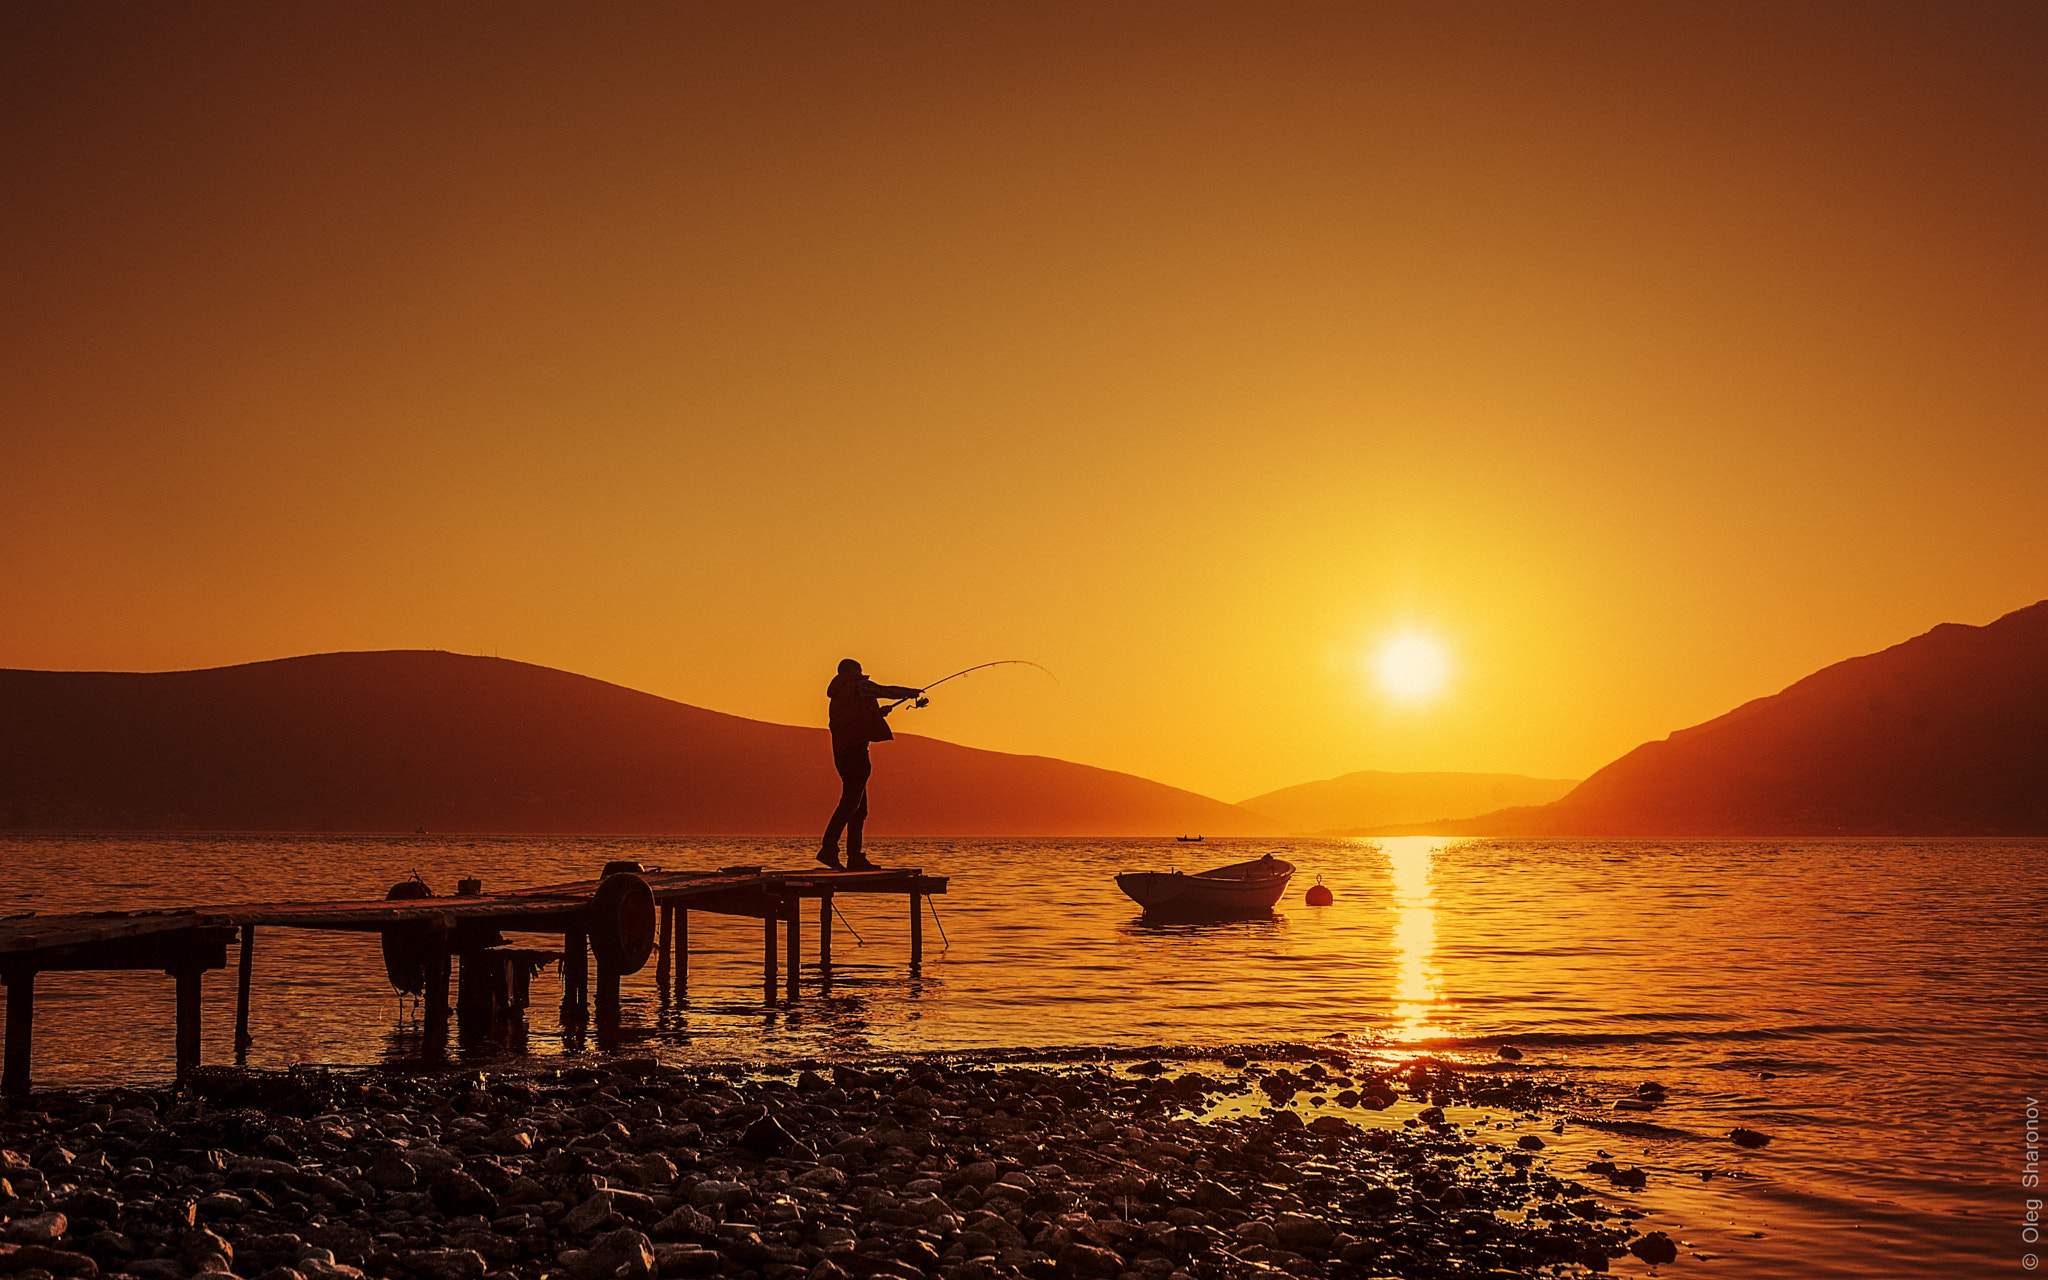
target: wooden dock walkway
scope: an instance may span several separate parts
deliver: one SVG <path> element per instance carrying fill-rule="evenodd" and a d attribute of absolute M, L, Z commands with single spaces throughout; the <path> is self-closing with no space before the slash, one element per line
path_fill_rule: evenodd
<path fill-rule="evenodd" d="M 619 1022 L 619 980 L 653 960 L 662 997 L 687 986 L 689 911 L 762 919 L 764 998 L 774 1000 L 782 967 L 787 1000 L 798 999 L 803 900 L 818 901 L 818 965 L 828 973 L 832 962 L 833 899 L 840 894 L 899 894 L 908 897 L 911 967 L 921 966 L 924 898 L 946 893 L 948 880 L 911 869 L 775 871 L 754 866 L 712 871 L 657 871 L 612 863 L 598 879 L 486 894 L 471 880 L 454 896 L 435 897 L 401 884 L 380 900 L 259 903 L 160 910 L 15 916 L 0 920 L 0 979 L 7 987 L 4 1062 L 0 1067 L 0 1095 L 30 1091 L 35 978 L 40 971 L 164 971 L 176 980 L 176 1065 L 180 1079 L 200 1063 L 201 980 L 207 971 L 226 967 L 228 947 L 239 943 L 236 1042 L 239 1052 L 249 1048 L 249 1005 L 259 928 L 380 933 L 387 972 L 396 987 L 423 996 L 423 1052 L 438 1057 L 445 1049 L 451 1013 L 490 1019 L 519 1014 L 527 1005 L 532 972 L 557 960 L 561 964 L 564 1025 L 582 1025 L 591 1017 L 591 959 L 595 957 L 595 1013 L 601 1038 Z M 560 952 L 509 947 L 504 932 L 561 935 Z M 448 1000 L 452 973 L 458 999 Z"/>

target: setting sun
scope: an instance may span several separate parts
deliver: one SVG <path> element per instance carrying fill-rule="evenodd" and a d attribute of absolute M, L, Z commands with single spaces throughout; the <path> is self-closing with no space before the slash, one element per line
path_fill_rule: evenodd
<path fill-rule="evenodd" d="M 1425 700 L 1440 692 L 1449 676 L 1450 661 L 1442 645 L 1430 637 L 1415 633 L 1405 633 L 1390 640 L 1379 650 L 1371 665 L 1382 689 L 1398 700 L 1411 702 Z"/>

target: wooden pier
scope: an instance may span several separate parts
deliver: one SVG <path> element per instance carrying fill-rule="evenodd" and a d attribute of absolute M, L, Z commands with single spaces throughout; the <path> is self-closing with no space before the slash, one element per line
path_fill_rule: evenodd
<path fill-rule="evenodd" d="M 908 897 L 911 968 L 921 967 L 924 898 L 946 893 L 948 880 L 910 869 L 774 871 L 744 866 L 709 872 L 637 871 L 627 865 L 598 879 L 498 893 L 468 892 L 446 897 L 405 896 L 400 885 L 386 900 L 268 903 L 149 911 L 19 916 L 0 920 L 0 979 L 7 986 L 4 1061 L 0 1066 L 0 1095 L 30 1091 L 35 981 L 39 972 L 147 970 L 166 972 L 176 981 L 175 1061 L 180 1079 L 200 1063 L 201 979 L 207 971 L 227 967 L 228 947 L 238 943 L 236 1041 L 239 1051 L 248 1049 L 250 997 L 259 928 L 380 933 L 393 984 L 423 997 L 423 1052 L 436 1057 L 445 1050 L 451 1013 L 482 1018 L 515 1014 L 527 1007 L 533 971 L 560 960 L 563 1025 L 582 1025 L 592 1016 L 591 959 L 595 959 L 595 1015 L 601 1039 L 619 1024 L 620 980 L 655 960 L 657 985 L 664 999 L 688 986 L 688 913 L 698 911 L 763 920 L 763 998 L 798 1000 L 803 901 L 818 903 L 817 963 L 829 975 L 834 897 L 846 894 L 894 894 Z M 510 947 L 505 931 L 562 936 L 560 952 Z"/>

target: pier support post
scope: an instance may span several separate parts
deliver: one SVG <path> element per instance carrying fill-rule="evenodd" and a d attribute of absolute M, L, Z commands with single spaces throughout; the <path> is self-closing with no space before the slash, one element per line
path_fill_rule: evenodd
<path fill-rule="evenodd" d="M 764 966 L 763 975 L 765 1000 L 773 1004 L 778 984 L 778 965 L 776 927 L 776 916 L 771 912 L 763 916 L 764 940 Z"/>
<path fill-rule="evenodd" d="M 428 931 L 424 986 L 422 995 L 424 1024 L 423 1053 L 427 1056 L 439 1056 L 448 1038 L 450 1010 L 449 992 L 451 973 L 450 934 L 448 930 L 435 928 Z"/>
<path fill-rule="evenodd" d="M 27 968 L 8 971 L 4 976 L 7 991 L 6 1002 L 4 1066 L 0 1066 L 0 1095 L 13 1096 L 27 1095 L 31 1089 L 31 1053 L 35 971 Z"/>
<path fill-rule="evenodd" d="M 682 999 L 690 989 L 690 907 L 676 907 L 676 999 Z"/>
<path fill-rule="evenodd" d="M 178 1080 L 184 1080 L 199 1066 L 201 1058 L 201 1017 L 202 969 L 189 965 L 183 965 L 171 971 L 175 981 L 175 1073 Z"/>
<path fill-rule="evenodd" d="M 253 968 L 253 955 L 255 939 L 255 926 L 243 924 L 241 931 L 237 986 L 235 1045 L 238 1065 L 246 1065 L 247 1050 L 254 1044 L 249 1029 L 250 999 Z"/>
<path fill-rule="evenodd" d="M 832 964 L 832 928 L 833 896 L 829 891 L 819 896 L 819 963 L 821 970 L 829 970 Z"/>
<path fill-rule="evenodd" d="M 596 974 L 596 1020 L 601 1039 L 618 1029 L 621 1018 L 621 972 L 601 954 L 597 957 Z"/>
<path fill-rule="evenodd" d="M 586 929 L 578 928 L 565 933 L 565 950 L 562 965 L 563 992 L 562 1015 L 564 1022 L 582 1023 L 588 1019 L 588 935 Z"/>
<path fill-rule="evenodd" d="M 791 897 L 786 908 L 786 998 L 794 1002 L 799 996 L 800 956 L 800 920 L 801 898 Z"/>
<path fill-rule="evenodd" d="M 672 943 L 675 926 L 676 908 L 671 905 L 663 905 L 660 909 L 660 927 L 655 976 L 658 992 L 664 1000 L 670 993 Z"/>
<path fill-rule="evenodd" d="M 923 931 L 922 927 L 923 895 L 914 892 L 909 895 L 910 919 L 910 965 L 914 969 L 921 967 L 923 949 Z"/>
<path fill-rule="evenodd" d="M 459 966 L 456 982 L 456 1012 L 465 1032 L 473 1028 L 487 1029 L 513 1009 L 513 984 L 507 974 L 514 965 L 504 955 L 488 950 L 466 950 L 458 956 Z"/>

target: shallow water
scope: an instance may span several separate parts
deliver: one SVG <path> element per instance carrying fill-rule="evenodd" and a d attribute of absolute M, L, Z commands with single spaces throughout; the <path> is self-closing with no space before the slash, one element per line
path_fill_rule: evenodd
<path fill-rule="evenodd" d="M 1603 1098 L 1657 1079 L 1672 1099 L 1647 1119 L 1681 1134 L 1652 1142 L 1576 1125 L 1549 1138 L 1562 1159 L 1608 1151 L 1653 1172 L 1647 1192 L 1615 1193 L 1685 1244 L 1678 1266 L 1736 1277 L 2023 1275 L 2025 1196 L 2021 1183 L 2027 1103 L 2048 1085 L 2034 1041 L 2048 978 L 2042 947 L 2048 841 L 1529 842 L 1404 839 L 1257 841 L 891 841 L 873 856 L 954 878 L 926 932 L 926 965 L 910 974 L 903 899 L 842 897 L 832 982 L 807 968 L 797 1002 L 762 1000 L 759 923 L 692 913 L 688 999 L 662 1006 L 648 969 L 626 981 L 626 1020 L 648 1036 L 632 1049 L 679 1061 L 1078 1044 L 1216 1043 L 1343 1036 L 1376 1052 L 1487 1057 L 1513 1043 L 1533 1069 L 1572 1076 Z M 372 895 L 416 869 L 444 893 L 463 874 L 506 888 L 589 876 L 612 856 L 678 869 L 735 863 L 802 866 L 804 841 L 404 837 L 0 837 L 5 913 Z M 367 1063 L 414 1053 L 418 1039 L 384 981 L 376 937 L 265 930 L 259 939 L 250 1064 Z M 43 1084 L 162 1080 L 170 1073 L 171 988 L 162 975 L 46 975 L 39 979 L 35 1077 Z M 1294 893 L 1273 918 L 1220 925 L 1151 925 L 1111 885 L 1114 871 L 1229 862 L 1271 850 L 1301 866 Z M 521 1044 L 465 1045 L 468 1055 L 588 1053 L 554 1024 L 555 979 L 543 975 Z M 206 983 L 206 1060 L 232 1060 L 232 977 L 216 972 Z M 1746 1152 L 1725 1140 L 1738 1123 L 1775 1136 L 1767 1149 Z M 1306 908 L 1299 893 L 1319 877 L 1337 893 L 1334 907 Z"/>

